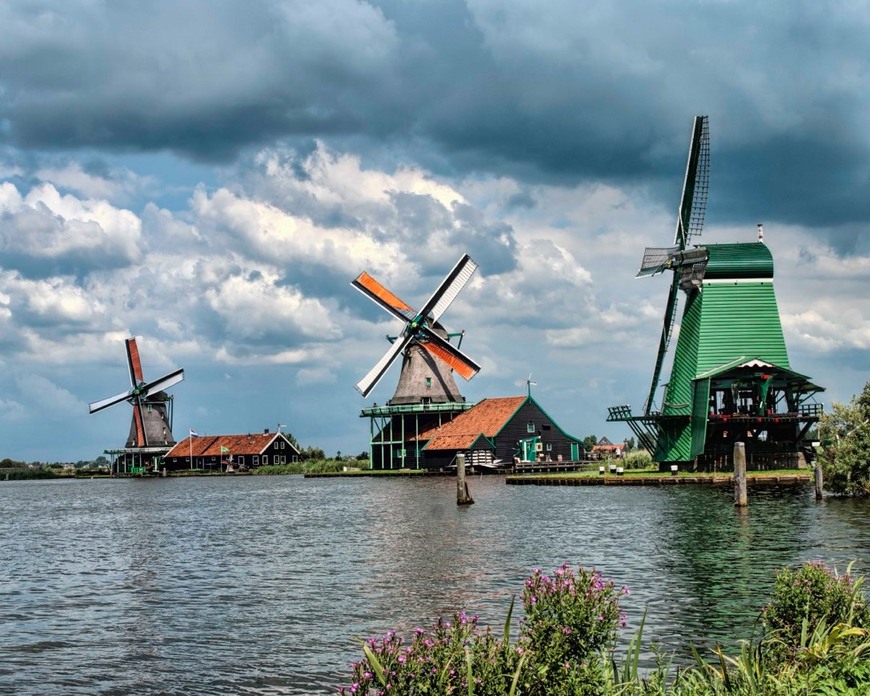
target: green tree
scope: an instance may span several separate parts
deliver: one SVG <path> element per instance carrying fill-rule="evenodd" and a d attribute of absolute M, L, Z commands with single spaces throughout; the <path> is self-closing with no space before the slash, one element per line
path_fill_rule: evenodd
<path fill-rule="evenodd" d="M 599 438 L 595 434 L 590 434 L 583 438 L 583 445 L 586 450 L 589 451 L 598 443 Z"/>
<path fill-rule="evenodd" d="M 860 395 L 854 396 L 848 404 L 834 403 L 829 411 L 822 415 L 818 428 L 822 446 L 819 456 L 819 462 L 823 469 L 826 489 L 837 494 L 864 496 L 870 496 L 870 382 L 868 382 Z"/>
<path fill-rule="evenodd" d="M 309 446 L 301 451 L 301 458 L 305 460 L 313 460 L 326 459 L 326 457 L 323 449 L 314 447 L 313 446 Z"/>

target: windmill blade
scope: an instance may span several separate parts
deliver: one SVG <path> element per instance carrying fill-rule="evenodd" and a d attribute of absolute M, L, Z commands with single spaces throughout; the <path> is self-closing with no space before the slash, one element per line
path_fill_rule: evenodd
<path fill-rule="evenodd" d="M 417 315 L 413 308 L 396 296 L 365 271 L 350 283 L 357 289 L 387 311 L 403 321 L 407 322 L 413 320 Z"/>
<path fill-rule="evenodd" d="M 709 142 L 709 125 L 707 116 L 696 116 L 694 121 L 688 160 L 679 210 L 674 242 L 681 250 L 686 248 L 691 238 L 700 235 L 703 227 L 709 186 L 710 147 Z"/>
<path fill-rule="evenodd" d="M 646 247 L 640 269 L 635 277 L 642 277 L 651 276 L 664 271 L 669 268 L 674 257 L 679 251 L 679 247 L 674 246 L 665 248 L 653 247 Z"/>
<path fill-rule="evenodd" d="M 431 354 L 444 362 L 467 381 L 474 377 L 481 370 L 480 366 L 448 341 L 432 331 L 426 330 L 425 335 L 425 340 L 420 342 L 421 346 Z"/>
<path fill-rule="evenodd" d="M 388 369 L 397 356 L 402 352 L 413 339 L 412 335 L 404 335 L 393 343 L 384 355 L 375 365 L 363 379 L 356 384 L 356 388 L 364 397 L 368 395 Z"/>
<path fill-rule="evenodd" d="M 672 282 L 668 297 L 657 356 L 649 393 L 644 406 L 644 415 L 650 415 L 665 355 L 667 350 L 675 319 L 676 313 L 680 276 L 675 273 Z"/>
<path fill-rule="evenodd" d="M 134 388 L 144 380 L 140 357 L 135 337 L 132 337 L 125 340 L 131 385 Z"/>
<path fill-rule="evenodd" d="M 184 369 L 179 369 L 147 384 L 144 389 L 144 395 L 149 396 L 160 391 L 163 391 L 184 380 Z"/>
<path fill-rule="evenodd" d="M 135 445 L 138 447 L 148 447 L 147 439 L 142 408 L 141 400 L 139 398 L 133 402 L 133 419 L 135 426 L 137 440 Z"/>
<path fill-rule="evenodd" d="M 123 401 L 129 400 L 131 393 L 130 390 L 105 399 L 89 403 L 89 413 L 92 414 Z"/>
<path fill-rule="evenodd" d="M 431 315 L 432 321 L 437 321 L 466 284 L 478 266 L 466 253 L 460 259 L 433 294 L 421 310 L 419 315 L 425 318 Z"/>

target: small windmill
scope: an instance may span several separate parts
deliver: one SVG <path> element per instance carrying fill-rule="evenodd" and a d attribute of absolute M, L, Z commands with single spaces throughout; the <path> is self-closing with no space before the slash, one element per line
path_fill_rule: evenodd
<path fill-rule="evenodd" d="M 457 263 L 428 300 L 418 312 L 387 289 L 366 272 L 361 273 L 351 284 L 389 313 L 404 322 L 405 326 L 401 334 L 364 378 L 357 383 L 356 388 L 364 396 L 368 395 L 400 354 L 414 347 L 418 347 L 450 368 L 467 380 L 471 379 L 480 369 L 479 365 L 449 342 L 446 332 L 438 321 L 477 269 L 477 265 L 466 253 Z"/>
<path fill-rule="evenodd" d="M 458 391 L 453 375 L 454 371 L 468 381 L 481 369 L 479 365 L 459 349 L 463 334 L 449 334 L 438 321 L 477 269 L 477 265 L 467 254 L 462 256 L 421 309 L 416 311 L 364 271 L 352 282 L 353 286 L 390 314 L 404 323 L 404 327 L 383 356 L 355 386 L 364 397 L 372 391 L 399 355 L 403 355 L 401 372 L 395 393 L 386 406 L 363 409 L 361 416 L 371 418 L 371 455 L 374 468 L 406 467 L 409 459 L 419 468 L 422 457 L 419 433 L 448 421 L 470 407 Z M 457 346 L 449 341 L 454 335 L 459 337 Z"/>
<path fill-rule="evenodd" d="M 820 406 L 806 401 L 822 389 L 790 368 L 773 286 L 773 258 L 760 232 L 753 243 L 690 245 L 702 233 L 709 186 L 710 145 L 707 116 L 695 117 L 673 246 L 646 249 L 637 277 L 672 272 L 651 384 L 641 415 L 632 415 L 629 406 L 610 407 L 608 421 L 626 421 L 642 443 L 659 463 L 694 462 L 714 467 L 728 458 L 735 441 L 748 441 L 747 454 L 758 453 L 779 464 L 788 465 L 795 457 L 810 426 L 819 419 Z M 671 372 L 658 407 L 655 398 L 674 327 L 680 290 L 686 297 Z"/>
<path fill-rule="evenodd" d="M 89 412 L 93 414 L 127 400 L 133 407 L 131 428 L 126 447 L 140 449 L 152 447 L 160 448 L 176 444 L 171 431 L 171 409 L 167 412 L 167 404 L 171 404 L 171 397 L 166 394 L 165 390 L 182 381 L 184 377 L 184 369 L 178 369 L 150 382 L 144 380 L 139 352 L 135 337 L 125 340 L 131 388 L 117 395 L 89 404 Z"/>

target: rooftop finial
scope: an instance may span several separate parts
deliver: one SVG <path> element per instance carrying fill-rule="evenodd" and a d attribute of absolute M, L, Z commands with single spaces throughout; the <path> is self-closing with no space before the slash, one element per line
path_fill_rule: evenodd
<path fill-rule="evenodd" d="M 757 223 L 757 228 L 758 242 L 763 243 L 764 239 L 764 236 L 763 223 Z"/>

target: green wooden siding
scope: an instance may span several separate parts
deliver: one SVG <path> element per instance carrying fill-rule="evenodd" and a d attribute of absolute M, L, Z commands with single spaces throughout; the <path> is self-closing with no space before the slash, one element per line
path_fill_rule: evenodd
<path fill-rule="evenodd" d="M 761 359 L 790 369 L 782 328 L 772 282 L 766 281 L 745 281 L 734 283 L 712 283 L 704 286 L 701 331 L 695 376 L 742 356 Z"/>

